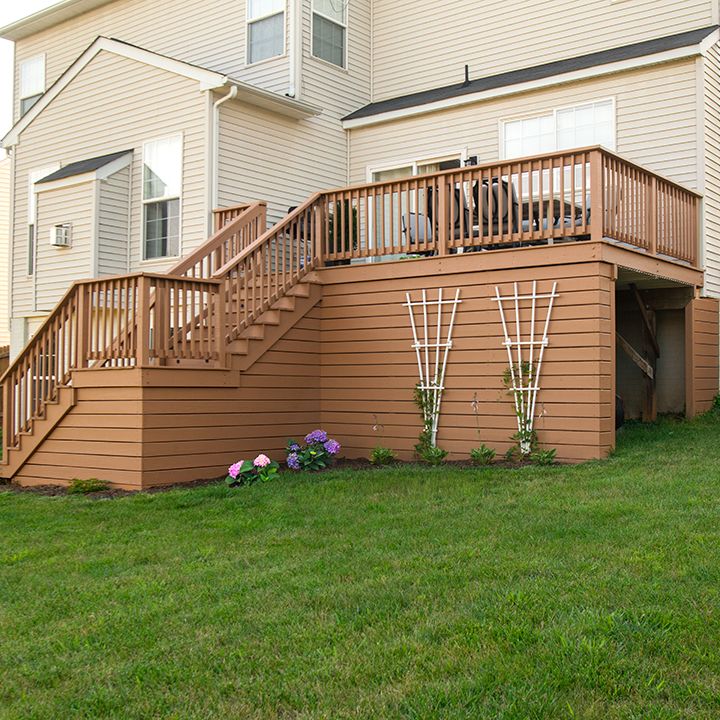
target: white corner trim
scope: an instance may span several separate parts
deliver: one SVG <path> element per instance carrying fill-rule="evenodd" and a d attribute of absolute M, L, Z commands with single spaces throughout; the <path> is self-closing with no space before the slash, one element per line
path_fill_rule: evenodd
<path fill-rule="evenodd" d="M 704 44 L 717 35 L 720 39 L 720 30 L 714 32 L 700 44 L 602 65 L 552 76 L 538 80 L 514 84 L 406 108 L 379 113 L 375 115 L 342 121 L 343 129 L 360 128 L 468 105 L 489 100 L 595 78 L 603 76 L 694 57 L 701 55 Z"/>
<path fill-rule="evenodd" d="M 129 152 L 119 158 L 110 162 L 94 171 L 71 176 L 46 183 L 36 183 L 35 188 L 37 193 L 60 189 L 89 182 L 105 180 L 112 175 L 130 165 L 132 158 L 132 152 Z"/>
<path fill-rule="evenodd" d="M 720 40 L 720 28 L 706 37 L 700 44 L 700 54 L 704 56 L 708 53 L 711 48 Z M 714 6 L 720 8 L 720 3 L 715 2 Z"/>

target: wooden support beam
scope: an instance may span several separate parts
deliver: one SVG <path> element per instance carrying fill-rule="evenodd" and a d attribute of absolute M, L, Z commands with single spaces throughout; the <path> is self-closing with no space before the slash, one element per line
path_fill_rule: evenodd
<path fill-rule="evenodd" d="M 646 336 L 651 345 L 656 357 L 660 357 L 660 350 L 655 333 L 655 328 L 644 301 L 637 287 L 633 282 L 629 286 L 634 296 L 640 311 L 644 325 Z"/>
<path fill-rule="evenodd" d="M 652 365 L 643 358 L 621 334 L 616 332 L 616 338 L 619 345 L 628 356 L 649 379 L 654 380 L 655 374 Z"/>

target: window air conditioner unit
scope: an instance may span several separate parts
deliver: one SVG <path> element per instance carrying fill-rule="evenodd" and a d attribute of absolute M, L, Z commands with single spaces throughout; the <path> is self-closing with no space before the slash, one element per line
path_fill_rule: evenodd
<path fill-rule="evenodd" d="M 72 226 L 69 224 L 59 224 L 61 225 L 56 225 L 51 228 L 51 244 L 56 247 L 70 247 L 72 238 Z"/>

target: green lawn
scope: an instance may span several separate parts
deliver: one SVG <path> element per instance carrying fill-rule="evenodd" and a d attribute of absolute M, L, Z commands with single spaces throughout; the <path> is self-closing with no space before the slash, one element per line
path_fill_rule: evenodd
<path fill-rule="evenodd" d="M 65 720 L 71 718 L 195 718 L 719 718 L 720 702 L 720 416 L 709 415 L 690 423 L 664 421 L 654 427 L 628 427 L 610 461 L 573 467 L 472 470 L 414 468 L 329 472 L 320 476 L 297 475 L 262 486 L 230 491 L 221 485 L 106 500 L 0 492 L 0 718 Z"/>

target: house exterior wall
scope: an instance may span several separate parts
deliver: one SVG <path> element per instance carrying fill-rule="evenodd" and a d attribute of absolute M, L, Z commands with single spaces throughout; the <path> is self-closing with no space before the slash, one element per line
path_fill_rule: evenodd
<path fill-rule="evenodd" d="M 85 182 L 64 188 L 42 191 L 37 194 L 37 211 L 35 269 L 32 300 L 35 307 L 49 310 L 60 300 L 75 279 L 93 276 L 92 266 L 94 234 L 94 204 L 95 182 Z M 65 223 L 72 224 L 72 247 L 55 247 L 49 242 L 52 226 Z"/>
<path fill-rule="evenodd" d="M 704 170 L 704 222 L 706 282 L 705 292 L 716 297 L 720 296 L 720 45 L 716 44 L 710 49 L 701 66 L 703 84 L 700 99 L 703 127 L 702 163 Z"/>
<path fill-rule="evenodd" d="M 691 368 L 691 372 L 686 374 L 687 415 L 691 417 L 710 410 L 718 393 L 720 366 L 718 355 L 718 349 L 720 342 L 720 302 L 713 298 L 697 298 L 686 307 L 685 316 L 686 339 L 685 343 L 686 359 L 686 367 Z"/>
<path fill-rule="evenodd" d="M 15 98 L 16 118 L 18 113 L 19 63 L 23 60 L 44 53 L 46 57 L 46 87 L 50 86 L 79 55 L 100 35 L 128 42 L 152 51 L 218 71 L 283 94 L 287 91 L 289 75 L 287 54 L 250 66 L 246 66 L 245 25 L 246 2 L 242 0 L 173 0 L 162 2 L 143 0 L 117 0 L 108 4 L 20 40 L 16 42 Z M 293 3 L 288 1 L 288 12 L 292 11 Z"/>
<path fill-rule="evenodd" d="M 10 201 L 11 197 L 11 178 L 12 164 L 9 156 L 0 160 L 0 346 L 7 345 L 10 341 L 9 298 L 9 262 L 11 227 Z"/>
<path fill-rule="evenodd" d="M 348 46 L 347 69 L 340 68 L 313 57 L 311 43 L 311 3 L 303 3 L 302 100 L 323 109 L 318 117 L 296 120 L 238 102 L 224 103 L 220 109 L 218 190 L 220 206 L 256 200 L 268 200 L 268 219 L 273 223 L 287 213 L 288 207 L 298 205 L 314 192 L 325 188 L 345 185 L 348 181 L 347 152 L 347 136 L 341 125 L 341 118 L 370 100 L 370 0 L 358 0 L 348 4 Z"/>
<path fill-rule="evenodd" d="M 112 175 L 105 180 L 99 181 L 98 193 L 97 230 L 97 262 L 96 275 L 114 275 L 126 273 L 129 268 L 129 264 L 131 177 L 130 167 L 126 167 Z"/>
<path fill-rule="evenodd" d="M 376 101 L 464 81 L 464 64 L 469 64 L 471 79 L 532 66 L 712 25 L 718 22 L 716 0 L 581 0 L 551 0 L 541 3 L 524 0 L 485 0 L 481 3 L 461 0 L 439 3 L 432 0 L 375 0 L 373 11 L 373 100 Z"/>
<path fill-rule="evenodd" d="M 194 81 L 109 53 L 99 54 L 25 130 L 15 151 L 13 270 L 12 315 L 17 317 L 50 311 L 56 299 L 66 290 L 68 281 L 93 274 L 88 263 L 87 271 L 69 267 L 70 276 L 48 280 L 53 285 L 36 299 L 35 294 L 40 272 L 31 277 L 27 275 L 28 178 L 31 171 L 56 162 L 64 164 L 117 151 L 132 149 L 131 179 L 133 199 L 130 227 L 131 234 L 130 269 L 162 270 L 172 264 L 172 260 L 142 262 L 142 150 L 144 142 L 177 134 L 183 136 L 183 192 L 181 204 L 181 252 L 186 253 L 205 240 L 207 235 L 207 216 L 206 161 L 207 99 Z"/>

